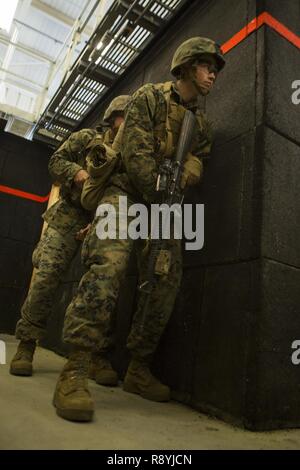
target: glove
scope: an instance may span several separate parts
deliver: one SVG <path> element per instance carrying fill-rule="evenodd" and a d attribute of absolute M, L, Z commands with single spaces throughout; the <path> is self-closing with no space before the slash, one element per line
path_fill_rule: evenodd
<path fill-rule="evenodd" d="M 200 181 L 203 171 L 203 165 L 201 160 L 195 156 L 190 153 L 189 153 L 185 162 L 183 166 L 183 170 L 181 180 L 181 189 L 185 189 L 184 188 L 189 186 L 196 185 Z"/>

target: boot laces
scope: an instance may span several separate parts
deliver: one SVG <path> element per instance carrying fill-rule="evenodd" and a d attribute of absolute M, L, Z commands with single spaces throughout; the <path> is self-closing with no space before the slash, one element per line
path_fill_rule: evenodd
<path fill-rule="evenodd" d="M 76 364 L 76 365 L 72 371 L 70 371 L 70 378 L 76 383 L 76 387 L 79 388 L 86 389 L 87 384 L 88 366 L 86 362 L 81 362 L 80 360 L 80 362 Z"/>
<path fill-rule="evenodd" d="M 36 348 L 24 346 L 20 345 L 15 355 L 14 360 L 18 360 L 23 359 L 31 361 L 33 356 L 34 350 Z"/>

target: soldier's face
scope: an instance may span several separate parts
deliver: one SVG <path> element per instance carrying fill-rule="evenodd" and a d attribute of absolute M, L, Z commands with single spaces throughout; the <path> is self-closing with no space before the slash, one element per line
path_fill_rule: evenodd
<path fill-rule="evenodd" d="M 195 66 L 195 80 L 199 89 L 204 96 L 208 94 L 211 90 L 216 80 L 218 73 L 218 69 L 216 59 L 212 56 L 207 55 L 207 56 L 203 55 L 199 61 Z"/>
<path fill-rule="evenodd" d="M 124 116 L 122 115 L 116 115 L 113 122 L 113 128 L 114 130 L 118 130 L 121 125 L 124 121 Z"/>

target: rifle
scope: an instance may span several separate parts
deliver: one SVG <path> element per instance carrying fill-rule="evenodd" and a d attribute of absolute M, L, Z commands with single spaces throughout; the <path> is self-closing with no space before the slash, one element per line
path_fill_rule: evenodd
<path fill-rule="evenodd" d="M 162 196 L 162 202 L 166 204 L 170 207 L 173 203 L 178 203 L 182 204 L 184 195 L 180 186 L 183 163 L 191 147 L 197 120 L 193 112 L 186 109 L 181 127 L 175 158 L 171 159 L 166 158 L 159 167 L 157 180 L 156 191 L 160 192 Z M 150 246 L 146 281 L 139 286 L 139 290 L 143 295 L 141 317 L 141 330 L 143 330 L 149 306 L 150 299 L 156 283 L 157 276 L 155 270 L 157 261 L 164 247 L 164 241 L 162 238 L 161 227 L 164 227 L 164 218 L 167 214 L 163 214 L 162 223 L 159 228 L 159 239 L 150 239 Z"/>

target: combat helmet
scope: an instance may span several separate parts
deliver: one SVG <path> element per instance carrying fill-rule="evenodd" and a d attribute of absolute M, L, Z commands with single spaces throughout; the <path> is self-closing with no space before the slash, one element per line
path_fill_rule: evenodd
<path fill-rule="evenodd" d="M 129 95 L 120 95 L 113 99 L 109 106 L 105 112 L 103 119 L 105 123 L 109 124 L 110 119 L 114 113 L 122 112 L 123 113 L 125 109 L 131 98 L 131 96 Z"/>
<path fill-rule="evenodd" d="M 219 71 L 225 66 L 225 60 L 222 53 L 220 46 L 212 40 L 208 38 L 200 37 L 194 37 L 187 40 L 180 45 L 175 52 L 172 61 L 171 68 L 171 72 L 176 78 L 179 74 L 179 71 L 181 66 L 195 59 L 203 54 L 212 54 L 215 58 L 217 62 Z"/>

